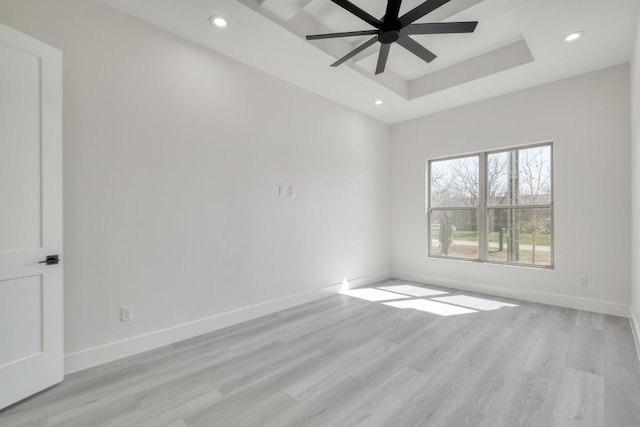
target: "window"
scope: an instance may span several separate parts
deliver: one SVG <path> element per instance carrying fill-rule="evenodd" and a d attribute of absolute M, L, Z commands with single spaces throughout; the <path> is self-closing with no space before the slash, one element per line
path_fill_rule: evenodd
<path fill-rule="evenodd" d="M 428 161 L 428 252 L 428 256 L 545 267 L 553 267 L 553 252 L 552 143 L 536 145 Z"/>

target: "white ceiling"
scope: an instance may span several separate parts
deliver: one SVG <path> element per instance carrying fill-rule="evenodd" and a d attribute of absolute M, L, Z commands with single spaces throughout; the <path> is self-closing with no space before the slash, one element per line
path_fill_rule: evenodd
<path fill-rule="evenodd" d="M 394 123 L 583 73 L 627 62 L 632 52 L 640 9 L 639 0 L 453 0 L 418 22 L 478 20 L 479 24 L 474 34 L 423 35 L 412 37 L 439 56 L 428 65 L 397 45 L 393 44 L 385 73 L 374 76 L 378 43 L 338 68 L 328 66 L 369 37 L 307 42 L 303 35 L 328 32 L 370 29 L 369 25 L 327 0 L 97 0 L 171 31 L 310 91 L 388 123 Z M 384 16 L 385 0 L 351 0 L 374 16 Z M 223 15 L 230 23 L 226 29 L 215 28 L 207 22 L 210 15 Z M 573 43 L 562 42 L 565 35 L 578 30 L 586 32 L 585 37 Z M 420 4 L 422 0 L 404 0 L 401 14 Z M 374 106 L 375 99 L 385 100 L 382 106 Z"/>

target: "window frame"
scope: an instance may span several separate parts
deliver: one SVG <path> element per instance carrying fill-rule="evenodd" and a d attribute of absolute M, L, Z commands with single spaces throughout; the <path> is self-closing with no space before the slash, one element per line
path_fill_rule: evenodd
<path fill-rule="evenodd" d="M 554 195 L 554 141 L 545 141 L 536 143 L 513 146 L 449 156 L 431 158 L 427 159 L 426 176 L 426 185 L 427 241 L 427 258 L 454 260 L 542 269 L 555 269 L 555 263 L 554 248 L 555 244 Z M 535 148 L 539 147 L 549 147 L 550 153 L 550 176 L 549 203 L 545 204 L 507 205 L 489 205 L 488 192 L 488 182 L 487 167 L 489 155 Z M 499 210 L 506 209 L 518 210 L 535 209 L 549 209 L 550 217 L 549 237 L 550 241 L 550 265 L 545 265 L 517 262 L 488 260 L 489 235 L 488 231 L 489 209 Z M 432 190 L 431 183 L 431 166 L 433 162 L 459 159 L 478 156 L 478 175 L 478 206 L 456 207 L 431 207 L 431 201 Z M 433 211 L 443 211 L 446 210 L 476 210 L 478 234 L 478 258 L 471 258 L 437 255 L 432 255 L 432 230 L 431 219 Z"/>

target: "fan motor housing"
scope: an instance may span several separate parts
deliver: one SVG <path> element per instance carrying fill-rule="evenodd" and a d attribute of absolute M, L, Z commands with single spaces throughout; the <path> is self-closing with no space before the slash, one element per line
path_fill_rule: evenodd
<path fill-rule="evenodd" d="M 385 31 L 380 33 L 378 37 L 378 41 L 383 44 L 389 44 L 394 42 L 397 41 L 400 36 L 400 32 L 396 30 L 388 30 L 390 31 Z"/>

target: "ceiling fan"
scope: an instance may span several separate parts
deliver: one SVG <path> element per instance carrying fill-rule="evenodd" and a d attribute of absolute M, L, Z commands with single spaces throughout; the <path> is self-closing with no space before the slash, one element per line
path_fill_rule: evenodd
<path fill-rule="evenodd" d="M 449 2 L 451 0 L 427 0 L 403 15 L 399 16 L 400 9 L 402 0 L 388 0 L 385 16 L 380 19 L 374 17 L 354 4 L 347 0 L 331 0 L 331 1 L 374 27 L 376 29 L 313 35 L 306 36 L 306 40 L 312 40 L 369 35 L 374 36 L 332 64 L 332 67 L 338 66 L 363 51 L 377 42 L 381 43 L 375 74 L 384 73 L 391 45 L 395 42 L 428 63 L 434 60 L 438 56 L 411 38 L 409 35 L 430 34 L 465 33 L 474 33 L 478 21 L 460 22 L 412 23 Z"/>

